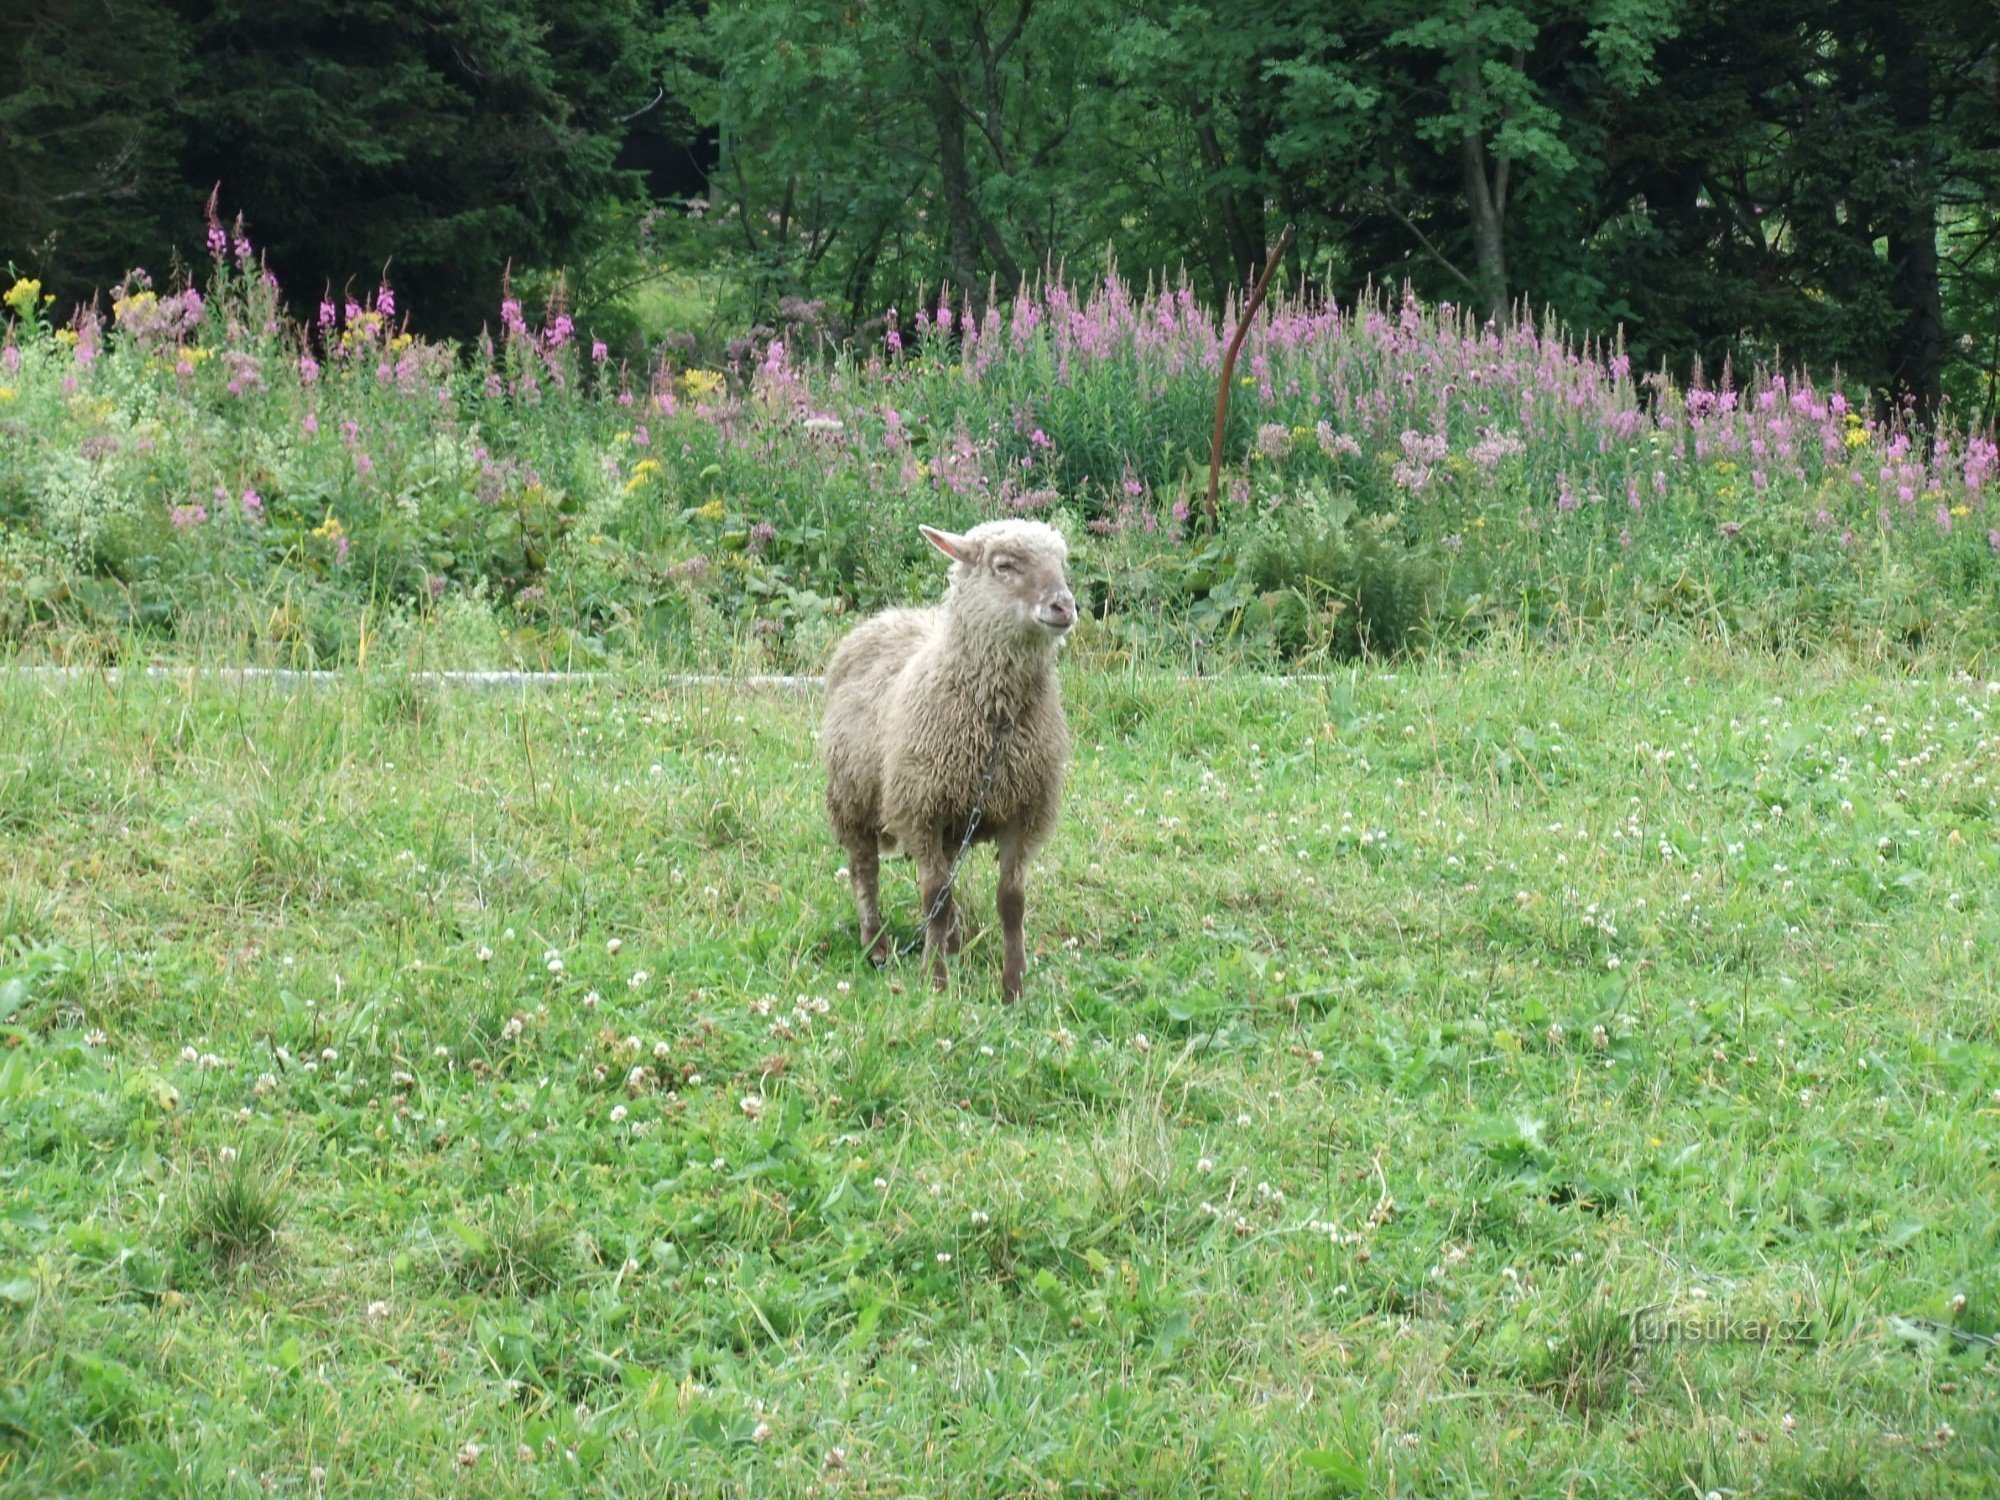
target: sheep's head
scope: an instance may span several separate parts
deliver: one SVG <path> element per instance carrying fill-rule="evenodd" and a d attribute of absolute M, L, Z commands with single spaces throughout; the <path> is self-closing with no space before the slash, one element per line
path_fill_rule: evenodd
<path fill-rule="evenodd" d="M 1043 522 L 1010 519 L 984 522 L 960 536 L 927 526 L 919 528 L 927 540 L 955 563 L 951 574 L 954 608 L 970 612 L 983 622 L 1014 626 L 1020 633 L 1052 641 L 1065 636 L 1077 621 L 1077 605 L 1066 579 L 1067 544 L 1059 531 Z"/>

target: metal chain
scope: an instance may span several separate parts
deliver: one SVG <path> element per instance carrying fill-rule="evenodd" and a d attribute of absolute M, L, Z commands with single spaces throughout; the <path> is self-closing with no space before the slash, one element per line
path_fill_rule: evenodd
<path fill-rule="evenodd" d="M 993 726 L 994 744 L 976 796 L 966 831 L 937 896 L 921 922 L 915 937 L 901 945 L 896 956 L 905 957 L 917 950 L 925 940 L 929 926 L 940 914 L 951 897 L 956 877 L 980 824 L 984 801 L 991 788 L 1006 741 L 1014 726 L 1014 719 L 1001 720 Z M 871 949 L 888 925 L 885 919 L 868 945 Z"/>

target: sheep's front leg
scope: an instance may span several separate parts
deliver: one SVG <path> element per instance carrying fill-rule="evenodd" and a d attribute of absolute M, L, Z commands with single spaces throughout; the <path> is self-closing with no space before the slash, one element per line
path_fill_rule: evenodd
<path fill-rule="evenodd" d="M 1010 833 L 999 839 L 998 911 L 1003 931 L 1004 951 L 1002 984 L 1004 1000 L 1009 1003 L 1018 1000 L 1022 992 L 1025 966 L 1024 924 L 1025 902 L 1025 877 L 1031 851 L 1018 835 Z"/>
<path fill-rule="evenodd" d="M 946 960 L 955 920 L 954 904 L 947 885 L 951 867 L 941 831 L 934 830 L 919 841 L 914 851 L 920 876 L 920 919 L 926 916 L 924 962 L 938 990 L 946 987 Z"/>
<path fill-rule="evenodd" d="M 879 876 L 880 856 L 879 843 L 872 838 L 850 847 L 850 876 L 859 916 L 860 939 L 867 949 L 870 960 L 878 967 L 885 965 L 890 955 L 891 943 L 879 910 Z"/>

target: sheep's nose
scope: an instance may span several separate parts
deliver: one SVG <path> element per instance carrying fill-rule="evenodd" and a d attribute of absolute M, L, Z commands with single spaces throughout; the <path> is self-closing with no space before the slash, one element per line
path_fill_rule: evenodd
<path fill-rule="evenodd" d="M 1076 623 L 1076 604 L 1072 594 L 1066 591 L 1049 602 L 1047 608 L 1051 623 L 1065 628 Z"/>

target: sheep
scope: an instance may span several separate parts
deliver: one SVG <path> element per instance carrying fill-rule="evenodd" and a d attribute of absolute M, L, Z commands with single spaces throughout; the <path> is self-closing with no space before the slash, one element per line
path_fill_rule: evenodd
<path fill-rule="evenodd" d="M 973 838 L 998 846 L 998 910 L 1004 934 L 1003 997 L 1019 999 L 1025 965 L 1023 929 L 1026 868 L 1053 831 L 1070 746 L 1054 663 L 1057 649 L 1077 621 L 1077 605 L 1064 574 L 1068 548 L 1060 532 L 1041 522 L 1009 519 L 982 523 L 960 536 L 924 525 L 921 534 L 953 563 L 942 608 L 887 610 L 862 623 L 838 645 L 826 669 L 822 748 L 827 771 L 826 807 L 834 832 L 847 850 L 862 942 L 878 967 L 892 952 L 879 910 L 879 855 L 909 853 L 917 863 L 925 925 L 924 964 L 939 989 L 946 983 L 945 959 L 963 945 L 948 878 L 984 783 L 988 782 Z"/>

